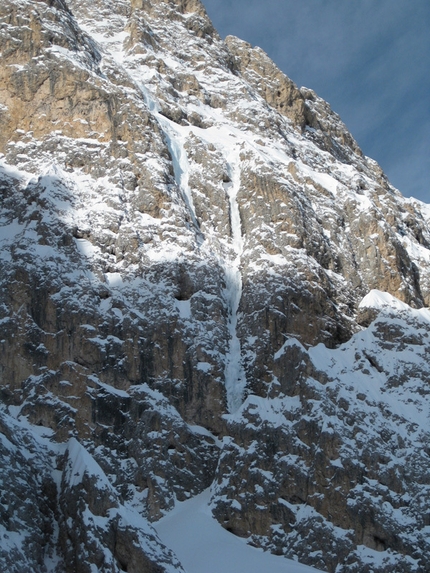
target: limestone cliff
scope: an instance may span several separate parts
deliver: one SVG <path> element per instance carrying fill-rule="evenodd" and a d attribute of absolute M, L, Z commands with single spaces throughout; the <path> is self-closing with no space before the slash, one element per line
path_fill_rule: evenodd
<path fill-rule="evenodd" d="M 0 564 L 4 571 L 181 571 L 180 564 L 150 526 L 175 505 L 211 487 L 213 515 L 224 527 L 266 549 L 332 572 L 428 572 L 429 542 L 428 459 L 430 251 L 429 206 L 402 197 L 373 160 L 365 157 L 339 117 L 313 91 L 295 86 L 261 50 L 235 38 L 220 39 L 199 0 L 2 0 L 0 7 L 0 260 L 0 286 L 1 467 Z"/>

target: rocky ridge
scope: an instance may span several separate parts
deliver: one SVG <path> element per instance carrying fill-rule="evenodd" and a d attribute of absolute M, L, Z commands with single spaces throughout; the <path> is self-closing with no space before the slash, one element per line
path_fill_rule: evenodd
<path fill-rule="evenodd" d="M 4 0 L 0 7 L 0 74 L 1 306 L 2 478 L 11 488 L 2 487 L 2 568 L 11 571 L 165 571 L 182 570 L 174 555 L 160 543 L 152 525 L 176 503 L 211 487 L 213 514 L 225 528 L 259 546 L 329 571 L 427 572 L 429 509 L 428 494 L 428 354 L 430 279 L 429 207 L 404 197 L 392 187 L 376 163 L 364 155 L 339 118 L 313 91 L 295 86 L 261 50 L 235 38 L 220 39 L 199 1 Z"/>

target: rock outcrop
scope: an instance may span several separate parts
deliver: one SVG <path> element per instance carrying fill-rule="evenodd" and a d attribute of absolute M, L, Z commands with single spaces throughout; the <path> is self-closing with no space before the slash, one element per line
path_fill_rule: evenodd
<path fill-rule="evenodd" d="M 338 116 L 313 91 L 295 86 L 261 50 L 235 38 L 220 39 L 199 0 L 3 0 L 0 7 L 0 260 L 0 358 L 2 478 L 0 524 L 2 569 L 9 571 L 181 571 L 181 566 L 150 525 L 180 502 L 211 487 L 213 515 L 225 527 L 258 546 L 331 572 L 427 572 L 428 568 L 428 423 L 430 258 L 429 207 L 402 197 L 374 161 L 364 156 Z"/>

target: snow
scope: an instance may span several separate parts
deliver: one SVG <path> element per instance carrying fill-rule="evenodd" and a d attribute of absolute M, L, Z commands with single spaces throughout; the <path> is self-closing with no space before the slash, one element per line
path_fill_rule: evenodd
<path fill-rule="evenodd" d="M 205 428 L 201 426 L 197 425 L 191 425 L 187 424 L 190 431 L 194 433 L 195 434 L 204 436 L 208 437 L 214 441 L 217 446 L 221 448 L 222 446 L 222 441 L 218 438 L 215 435 Z"/>
<path fill-rule="evenodd" d="M 288 348 L 293 347 L 295 346 L 304 351 L 304 348 L 297 339 L 293 338 L 288 338 L 282 346 L 274 355 L 274 359 L 277 360 L 283 355 Z"/>
<path fill-rule="evenodd" d="M 81 238 L 77 239 L 75 238 L 74 240 L 78 250 L 80 253 L 82 255 L 89 258 L 93 257 L 97 252 L 97 250 L 88 240 Z"/>
<path fill-rule="evenodd" d="M 83 446 L 74 438 L 70 438 L 67 448 L 69 460 L 65 470 L 65 476 L 68 484 L 72 487 L 81 484 L 84 474 L 97 478 L 99 486 L 111 490 L 112 488 L 103 471 L 99 465 Z"/>
<path fill-rule="evenodd" d="M 371 417 L 376 413 L 380 423 L 391 423 L 396 433 L 414 440 L 419 439 L 419 431 L 426 432 L 430 418 L 427 402 L 423 400 L 418 391 L 422 381 L 415 378 L 408 372 L 424 372 L 428 359 L 426 346 L 421 344 L 414 345 L 410 343 L 403 348 L 390 349 L 381 344 L 378 334 L 378 327 L 400 329 L 400 335 L 404 340 L 418 335 L 425 337 L 430 317 L 428 309 L 413 309 L 388 293 L 373 290 L 361 301 L 360 308 L 374 308 L 383 311 L 380 317 L 365 330 L 353 336 L 350 340 L 337 349 L 331 350 L 320 344 L 308 350 L 309 355 L 318 369 L 327 372 L 332 380 L 341 381 L 340 395 L 344 396 L 352 406 L 356 401 L 355 395 L 362 393 L 366 398 L 365 402 L 361 402 L 359 408 L 365 415 Z M 394 377 L 405 378 L 398 387 L 387 387 L 387 381 Z M 416 432 L 411 431 L 412 426 L 416 428 Z"/>
<path fill-rule="evenodd" d="M 338 187 L 338 181 L 332 176 L 326 173 L 318 172 L 310 168 L 301 162 L 297 162 L 297 165 L 302 173 L 306 176 L 310 177 L 311 179 L 319 184 L 335 196 L 337 195 Z"/>
<path fill-rule="evenodd" d="M 410 306 L 404 303 L 392 295 L 388 293 L 373 289 L 363 298 L 359 304 L 360 309 L 366 308 L 370 308 L 374 309 L 379 310 L 386 308 L 397 310 L 410 310 Z"/>
<path fill-rule="evenodd" d="M 110 272 L 112 273 L 107 272 L 109 273 L 105 273 L 106 279 L 107 282 L 110 287 L 120 287 L 123 285 L 123 281 L 120 273 L 116 272 Z"/>
<path fill-rule="evenodd" d="M 239 421 L 245 413 L 249 414 L 254 417 L 258 417 L 259 421 L 267 423 L 275 427 L 285 426 L 289 423 L 283 413 L 300 408 L 300 401 L 298 396 L 269 399 L 250 394 L 243 403 L 238 411 L 226 417 L 230 420 L 235 420 Z"/>
<path fill-rule="evenodd" d="M 154 525 L 162 542 L 173 550 L 187 573 L 312 573 L 318 571 L 313 568 L 282 557 L 268 553 L 247 544 L 245 539 L 240 538 L 227 531 L 212 517 L 209 504 L 211 494 L 209 489 L 201 494 L 184 502 L 178 502 L 173 510 Z"/>
<path fill-rule="evenodd" d="M 0 242 L 3 242 L 12 244 L 16 236 L 20 233 L 24 231 L 25 226 L 16 219 L 6 224 L 0 224 Z M 2 258 L 5 253 L 2 249 L 1 254 Z"/>
<path fill-rule="evenodd" d="M 118 397 L 121 398 L 129 399 L 130 395 L 125 391 L 104 383 L 99 380 L 95 375 L 91 375 L 90 374 L 89 379 L 96 383 L 99 388 L 102 389 L 108 393 L 113 394 Z"/>
<path fill-rule="evenodd" d="M 418 309 L 413 309 L 407 304 L 401 301 L 389 293 L 373 289 L 363 298 L 359 304 L 359 309 L 369 308 L 381 311 L 382 310 L 388 311 L 404 312 L 410 315 L 410 316 L 420 318 L 421 320 L 430 321 L 430 310 L 426 308 Z"/>
<path fill-rule="evenodd" d="M 425 265 L 428 266 L 430 262 L 430 250 L 422 245 L 416 242 L 417 241 L 412 241 L 410 237 L 406 236 L 402 237 L 398 235 L 399 240 L 402 242 L 409 255 L 412 260 L 416 260 Z"/>
<path fill-rule="evenodd" d="M 177 309 L 178 309 L 179 315 L 182 319 L 190 319 L 191 317 L 191 305 L 190 300 L 175 300 L 175 304 Z"/>
<path fill-rule="evenodd" d="M 25 171 L 7 163 L 4 158 L 0 158 L 0 170 L 6 177 L 10 177 L 19 181 L 25 186 L 30 181 L 34 178 L 34 174 Z"/>
<path fill-rule="evenodd" d="M 210 363 L 206 362 L 198 362 L 196 367 L 197 369 L 198 370 L 207 373 L 211 371 L 212 369 L 212 367 Z"/>
<path fill-rule="evenodd" d="M 362 563 L 366 563 L 372 567 L 383 567 L 387 570 L 396 566 L 396 561 L 395 557 L 392 552 L 388 551 L 379 551 L 373 550 L 363 545 L 358 545 L 356 552 L 360 557 Z M 416 567 L 419 562 L 407 556 L 407 559 L 411 565 Z"/>

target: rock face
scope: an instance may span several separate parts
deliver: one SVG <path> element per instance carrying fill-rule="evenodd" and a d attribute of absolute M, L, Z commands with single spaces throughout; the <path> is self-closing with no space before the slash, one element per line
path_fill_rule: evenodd
<path fill-rule="evenodd" d="M 429 397 L 430 209 L 420 202 L 401 197 L 374 161 L 364 156 L 338 116 L 311 90 L 296 87 L 261 50 L 231 36 L 222 42 L 198 0 L 2 0 L 0 7 L 0 245 L 0 280 L 1 476 L 0 561 L 2 570 L 47 572 L 102 571 L 164 572 L 183 570 L 171 551 L 162 545 L 151 525 L 180 501 L 211 487 L 213 516 L 225 527 L 258 546 L 331 572 L 429 572 Z"/>

